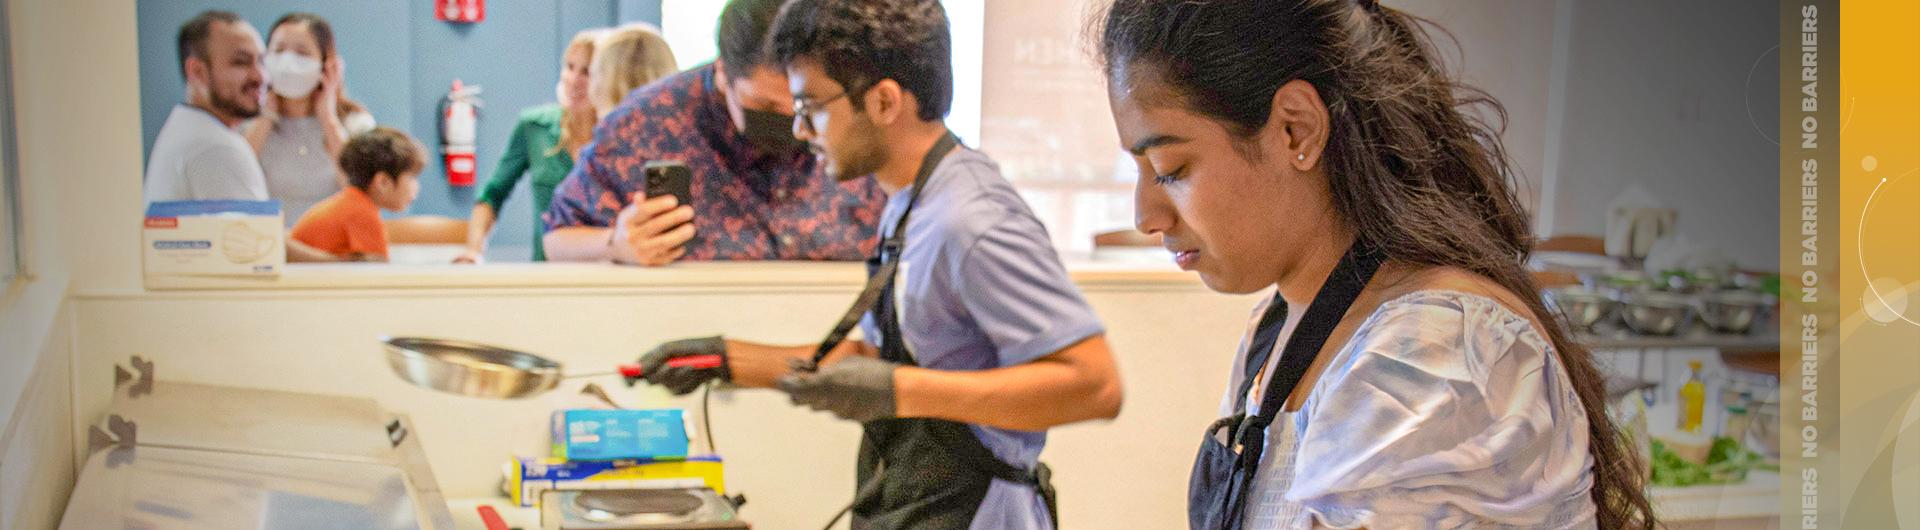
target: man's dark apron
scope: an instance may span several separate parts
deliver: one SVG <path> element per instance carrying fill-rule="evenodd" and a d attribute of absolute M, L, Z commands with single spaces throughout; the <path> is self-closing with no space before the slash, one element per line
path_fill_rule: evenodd
<path fill-rule="evenodd" d="M 1256 415 L 1245 415 L 1246 397 L 1260 370 L 1264 367 L 1287 317 L 1287 305 L 1277 293 L 1257 325 L 1249 346 L 1241 385 L 1233 396 L 1234 414 L 1208 426 L 1190 476 L 1188 511 L 1190 527 L 1195 530 L 1241 530 L 1249 495 L 1266 445 L 1266 431 L 1349 308 L 1377 270 L 1384 257 L 1361 241 L 1349 249 L 1320 289 L 1285 346 L 1275 372 L 1270 376 Z"/>
<path fill-rule="evenodd" d="M 1048 468 L 1043 463 L 1030 470 L 1000 460 L 980 441 L 968 424 L 932 418 L 895 418 L 864 423 L 857 470 L 858 487 L 851 507 L 854 529 L 968 529 L 994 478 L 1033 487 L 1042 497 L 1057 529 L 1056 499 Z M 907 203 L 891 234 L 884 234 L 876 255 L 867 261 L 869 277 L 866 287 L 816 352 L 812 368 L 847 335 L 870 308 L 881 333 L 880 359 L 909 366 L 916 365 L 904 341 L 891 294 L 909 217 L 928 178 L 945 154 L 959 144 L 956 137 L 949 132 L 935 144 L 922 161 Z"/>

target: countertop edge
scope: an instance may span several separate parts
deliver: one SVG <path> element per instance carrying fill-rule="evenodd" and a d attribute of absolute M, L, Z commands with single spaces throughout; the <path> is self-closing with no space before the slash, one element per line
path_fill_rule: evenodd
<path fill-rule="evenodd" d="M 636 291 L 833 291 L 857 289 L 864 283 L 864 267 L 858 262 L 712 262 L 679 264 L 656 268 L 631 267 L 602 263 L 528 263 L 473 265 L 323 264 L 295 264 L 280 275 L 272 277 L 147 275 L 142 289 L 74 290 L 73 297 L 83 299 L 143 298 L 157 296 L 199 296 L 224 293 L 338 292 L 416 290 L 565 290 L 574 289 Z M 1070 278 L 1084 290 L 1205 290 L 1197 276 L 1166 265 L 1131 262 L 1083 262 L 1066 264 Z"/>

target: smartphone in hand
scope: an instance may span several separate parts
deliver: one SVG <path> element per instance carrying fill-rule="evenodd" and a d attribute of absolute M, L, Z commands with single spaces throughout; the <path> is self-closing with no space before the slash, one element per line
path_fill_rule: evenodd
<path fill-rule="evenodd" d="M 675 196 L 679 205 L 692 205 L 691 190 L 691 171 L 684 162 L 669 160 L 665 161 L 649 161 L 644 165 L 645 193 L 648 198 L 669 195 Z"/>
<path fill-rule="evenodd" d="M 649 161 L 644 165 L 645 193 L 648 198 L 666 195 L 674 195 L 680 205 L 691 205 L 691 171 L 685 163 L 678 161 Z"/>

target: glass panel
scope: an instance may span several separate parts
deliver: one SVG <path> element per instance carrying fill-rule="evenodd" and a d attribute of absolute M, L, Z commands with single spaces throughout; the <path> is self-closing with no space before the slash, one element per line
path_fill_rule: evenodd
<path fill-rule="evenodd" d="M 9 284 L 22 269 L 23 258 L 21 250 L 19 187 L 12 81 L 11 62 L 11 37 L 8 10 L 5 6 L 0 6 L 0 285 Z"/>

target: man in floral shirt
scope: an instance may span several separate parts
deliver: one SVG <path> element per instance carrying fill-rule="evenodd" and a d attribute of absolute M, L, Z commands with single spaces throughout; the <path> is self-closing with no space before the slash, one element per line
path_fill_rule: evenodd
<path fill-rule="evenodd" d="M 731 0 L 722 13 L 719 34 L 720 59 L 635 90 L 595 128 L 593 143 L 584 148 L 544 214 L 548 258 L 557 261 L 611 261 L 656 266 L 680 260 L 859 260 L 872 253 L 885 194 L 870 176 L 839 183 L 822 173 L 813 155 L 792 135 L 792 99 L 783 69 L 769 63 L 761 45 L 780 0 Z M 650 161 L 680 161 L 692 170 L 691 205 L 679 205 L 672 196 L 645 197 L 645 164 Z"/>

